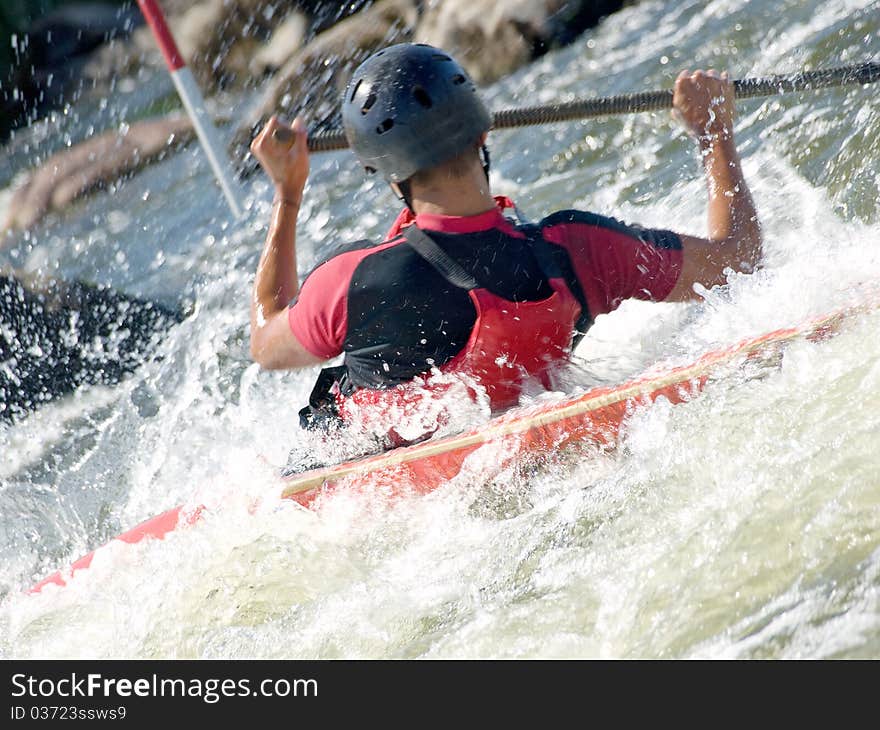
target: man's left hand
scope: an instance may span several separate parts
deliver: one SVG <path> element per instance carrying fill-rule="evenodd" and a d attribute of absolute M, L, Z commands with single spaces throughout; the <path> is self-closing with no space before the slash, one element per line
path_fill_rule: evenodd
<path fill-rule="evenodd" d="M 299 117 L 289 126 L 280 121 L 277 116 L 273 116 L 253 141 L 250 147 L 251 152 L 261 165 L 275 185 L 277 195 L 285 200 L 299 204 L 309 171 L 309 158 L 307 144 L 307 133 L 304 122 Z M 290 135 L 275 134 L 276 130 L 286 131 L 293 135 L 293 141 L 284 141 L 283 137 Z"/>

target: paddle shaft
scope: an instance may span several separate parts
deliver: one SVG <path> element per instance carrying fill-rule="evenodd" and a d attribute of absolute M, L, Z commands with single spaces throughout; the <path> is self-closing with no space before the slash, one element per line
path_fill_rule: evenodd
<path fill-rule="evenodd" d="M 136 0 L 153 34 L 166 63 L 170 75 L 185 109 L 191 120 L 199 141 L 230 208 L 235 218 L 241 218 L 243 211 L 240 201 L 243 195 L 236 182 L 227 157 L 220 141 L 219 134 L 208 112 L 200 89 L 191 71 L 187 66 L 170 30 L 161 7 L 155 0 Z"/>
<path fill-rule="evenodd" d="M 658 90 L 623 95 L 576 100 L 563 103 L 503 110 L 494 113 L 492 129 L 501 129 L 640 112 L 668 110 L 673 107 L 673 90 Z M 807 91 L 840 86 L 873 83 L 880 80 L 880 62 L 868 62 L 822 70 L 807 71 L 794 74 L 742 79 L 733 81 L 736 99 L 764 97 L 800 91 Z M 312 153 L 344 149 L 349 146 L 343 131 L 318 132 L 308 137 L 308 148 Z M 276 139 L 287 142 L 291 139 L 289 131 L 280 129 L 275 132 Z"/>

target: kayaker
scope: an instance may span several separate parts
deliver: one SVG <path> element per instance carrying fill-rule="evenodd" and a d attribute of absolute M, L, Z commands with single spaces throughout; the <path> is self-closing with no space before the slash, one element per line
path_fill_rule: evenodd
<path fill-rule="evenodd" d="M 683 71 L 675 81 L 674 112 L 697 141 L 708 181 L 708 238 L 630 225 L 593 212 L 557 210 L 533 225 L 512 220 L 513 202 L 490 194 L 487 137 L 492 118 L 465 70 L 443 50 L 420 44 L 400 44 L 383 49 L 366 60 L 354 73 L 342 100 L 342 118 L 348 142 L 367 172 L 381 174 L 405 206 L 382 243 L 363 241 L 339 247 L 298 285 L 295 228 L 309 168 L 305 125 L 298 118 L 293 124 L 294 144 L 280 142 L 275 130 L 288 128 L 277 118 L 270 119 L 250 147 L 276 187 L 272 218 L 255 279 L 251 309 L 251 355 L 264 369 L 309 367 L 344 354 L 342 365 L 323 370 L 300 420 L 305 427 L 351 422 L 357 414 L 370 413 L 387 448 L 429 436 L 450 413 L 434 407 L 436 398 L 463 382 L 472 401 L 481 399 L 493 413 L 515 405 L 524 387 L 552 387 L 554 374 L 597 315 L 616 309 L 626 298 L 673 301 L 695 299 L 695 284 L 710 288 L 727 282 L 727 270 L 752 271 L 761 258 L 761 229 L 733 138 L 734 90 L 726 72 Z M 406 433 L 399 424 L 421 408 L 438 422 Z"/>

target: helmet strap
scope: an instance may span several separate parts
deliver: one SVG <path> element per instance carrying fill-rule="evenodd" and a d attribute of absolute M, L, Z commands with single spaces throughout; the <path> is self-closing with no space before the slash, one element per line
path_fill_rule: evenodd
<path fill-rule="evenodd" d="M 482 164 L 483 169 L 488 183 L 489 182 L 490 162 L 490 157 L 488 148 L 485 144 L 481 146 Z"/>
<path fill-rule="evenodd" d="M 397 183 L 397 186 L 401 193 L 397 198 L 402 201 L 413 214 L 415 214 L 412 203 L 411 185 L 409 179 Z"/>

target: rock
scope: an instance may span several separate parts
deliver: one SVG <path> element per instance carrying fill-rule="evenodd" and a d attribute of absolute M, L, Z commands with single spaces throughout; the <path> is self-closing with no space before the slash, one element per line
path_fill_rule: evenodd
<path fill-rule="evenodd" d="M 308 33 L 308 40 L 346 18 L 361 11 L 372 4 L 375 0 L 350 0 L 346 2 L 340 2 L 332 0 L 296 0 L 295 5 L 311 19 Z"/>
<path fill-rule="evenodd" d="M 262 42 L 267 39 L 280 19 L 277 0 L 205 0 L 192 6 L 182 15 L 175 18 L 171 26 L 181 54 L 204 89 L 241 85 L 250 78 L 249 61 Z"/>
<path fill-rule="evenodd" d="M 155 67 L 158 71 L 163 65 L 162 57 L 149 28 L 142 26 L 133 31 L 129 38 L 124 42 L 114 39 L 97 50 L 85 61 L 82 71 L 82 75 L 89 85 L 107 94 L 107 88 L 116 77 L 132 74 L 142 66 Z"/>
<path fill-rule="evenodd" d="M 203 0 L 195 3 L 162 1 L 162 7 L 181 53 L 205 92 L 224 87 L 247 86 L 266 69 L 277 69 L 312 36 L 369 4 L 369 0 L 353 0 L 343 3 L 326 0 Z M 149 27 L 137 29 L 128 44 L 111 44 L 100 50 L 86 66 L 85 74 L 93 83 L 107 84 L 115 73 L 133 73 L 142 63 L 161 69 L 163 61 Z M 266 57 L 256 62 L 256 69 L 252 64 L 258 55 Z M 267 42 L 273 47 L 270 51 L 266 47 Z"/>
<path fill-rule="evenodd" d="M 59 210 L 85 193 L 138 168 L 187 142 L 194 134 L 190 120 L 186 116 L 174 114 L 166 117 L 150 119 L 135 123 L 122 130 L 111 130 L 54 154 L 31 173 L 22 186 L 14 192 L 3 228 L 30 228 L 51 210 Z"/>
<path fill-rule="evenodd" d="M 342 4 L 319 0 L 204 0 L 194 4 L 179 0 L 161 0 L 181 49 L 206 94 L 218 86 L 252 80 L 278 68 L 255 108 L 237 128 L 232 145 L 232 159 L 242 160 L 245 172 L 254 169 L 248 150 L 252 137 L 270 115 L 305 116 L 313 131 L 339 126 L 339 98 L 354 68 L 376 49 L 393 43 L 414 40 L 442 47 L 457 57 L 478 83 L 485 84 L 506 75 L 552 47 L 568 43 L 590 25 L 632 0 L 472 0 L 355 0 Z M 5 226 L 29 227 L 51 209 L 58 209 L 85 192 L 134 169 L 167 150 L 166 140 L 172 133 L 178 143 L 192 134 L 188 122 L 180 117 L 174 122 L 137 123 L 121 138 L 113 131 L 53 156 L 17 191 Z M 94 73 L 115 74 L 132 70 L 146 58 L 161 66 L 161 58 L 148 28 L 137 28 L 127 45 L 112 44 L 102 49 Z"/>
<path fill-rule="evenodd" d="M 586 27 L 624 4 L 624 0 L 511 0 L 501 3 L 491 0 L 444 0 L 440 2 L 419 2 L 415 0 L 382 0 L 317 36 L 287 62 L 274 77 L 254 111 L 237 130 L 233 142 L 233 158 L 248 159 L 246 149 L 257 130 L 272 113 L 292 117 L 302 113 L 311 121 L 312 130 L 338 126 L 339 97 L 353 70 L 364 58 L 381 46 L 413 40 L 428 43 L 444 49 L 455 55 L 479 84 L 489 83 L 511 72 L 551 48 L 569 42 Z"/>
<path fill-rule="evenodd" d="M 545 35 L 549 40 L 548 44 L 536 48 L 536 54 L 540 55 L 551 47 L 567 45 L 572 42 L 586 30 L 596 26 L 604 18 L 627 6 L 638 4 L 639 0 L 567 0 L 559 9 L 549 16 L 544 26 Z"/>
<path fill-rule="evenodd" d="M 268 43 L 261 47 L 254 55 L 249 66 L 252 73 L 255 77 L 260 77 L 277 72 L 303 45 L 308 29 L 308 19 L 304 14 L 297 12 L 291 12 L 273 33 Z"/>
<path fill-rule="evenodd" d="M 254 134 L 268 117 L 276 113 L 292 117 L 300 113 L 320 126 L 332 126 L 338 119 L 339 97 L 357 65 L 378 48 L 392 43 L 410 41 L 418 19 L 418 0 L 380 0 L 356 15 L 346 18 L 320 34 L 287 61 L 272 80 L 254 111 L 237 130 L 233 142 L 233 157 L 241 159 Z"/>
<path fill-rule="evenodd" d="M 218 52 L 224 39 L 218 29 L 227 29 L 234 11 L 222 0 L 211 0 L 194 4 L 181 15 L 169 19 L 170 26 L 179 50 L 189 66 L 195 69 L 200 68 L 203 62 L 210 63 L 214 54 Z"/>
<path fill-rule="evenodd" d="M 528 36 L 535 33 L 531 26 L 538 25 L 546 4 L 537 0 L 513 0 L 505 3 L 485 2 L 481 0 L 446 0 L 428 7 L 421 19 L 416 34 L 418 40 L 448 51 L 460 62 L 477 83 L 485 84 L 499 78 L 526 63 L 531 57 L 533 44 Z"/>
<path fill-rule="evenodd" d="M 429 4 L 422 15 L 415 34 L 419 41 L 440 47 L 454 55 L 479 84 L 488 84 L 510 73 L 551 48 L 569 43 L 588 27 L 596 24 L 601 18 L 623 6 L 625 0 L 511 0 L 501 3 L 490 0 L 446 0 Z"/>
<path fill-rule="evenodd" d="M 109 288 L 77 281 L 68 283 L 55 280 L 41 281 L 12 272 L 0 272 L 0 421 L 16 420 L 47 402 L 71 392 L 83 384 L 115 384 L 150 357 L 158 344 L 160 334 L 184 318 L 184 312 L 126 295 Z"/>
<path fill-rule="evenodd" d="M 266 18 L 273 18 L 272 8 L 280 4 L 275 0 L 204 0 L 196 3 L 175 3 L 161 2 L 168 25 L 183 58 L 197 79 L 204 93 L 249 79 L 247 58 L 270 34 L 277 17 L 271 22 Z M 147 25 L 136 30 L 128 43 L 111 43 L 102 48 L 85 66 L 84 74 L 93 84 L 108 85 L 115 75 L 133 73 L 141 66 L 145 65 L 164 70 L 164 61 L 152 32 Z"/>
<path fill-rule="evenodd" d="M 41 3 L 12 4 L 0 11 L 0 40 L 3 44 L 0 54 L 0 86 L 4 91 L 0 96 L 0 140 L 4 140 L 11 131 L 50 109 L 63 103 L 66 93 L 87 62 L 88 54 L 111 38 L 122 38 L 128 35 L 137 24 L 144 22 L 136 8 L 117 7 L 95 2 L 64 5 L 45 0 Z"/>

